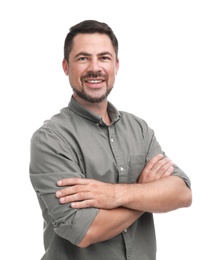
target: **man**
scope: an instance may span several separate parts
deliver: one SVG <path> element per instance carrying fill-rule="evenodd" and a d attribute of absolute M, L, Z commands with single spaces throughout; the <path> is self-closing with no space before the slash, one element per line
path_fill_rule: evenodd
<path fill-rule="evenodd" d="M 108 101 L 107 97 L 114 85 L 116 75 L 119 67 L 118 50 L 118 42 L 112 30 L 107 24 L 91 20 L 86 20 L 72 27 L 65 40 L 64 51 L 63 69 L 68 78 L 73 91 L 69 105 L 43 124 L 34 134 L 31 141 L 31 151 L 30 174 L 32 184 L 37 194 L 44 220 L 44 239 L 45 253 L 42 259 L 55 260 L 69 259 L 84 260 L 94 259 L 99 260 L 148 260 L 156 259 L 156 243 L 153 219 L 153 212 L 166 212 L 191 205 L 192 196 L 190 188 L 190 181 L 187 175 L 164 154 L 153 132 L 142 119 L 125 112 L 120 112 Z"/>

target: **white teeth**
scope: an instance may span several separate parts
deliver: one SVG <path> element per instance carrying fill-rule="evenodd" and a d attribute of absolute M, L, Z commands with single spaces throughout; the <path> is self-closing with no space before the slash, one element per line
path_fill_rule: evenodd
<path fill-rule="evenodd" d="M 102 82 L 102 80 L 88 80 L 89 83 L 97 83 Z"/>

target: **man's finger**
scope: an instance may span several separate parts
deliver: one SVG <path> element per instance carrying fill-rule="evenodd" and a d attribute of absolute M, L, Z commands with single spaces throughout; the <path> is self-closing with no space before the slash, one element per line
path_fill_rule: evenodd
<path fill-rule="evenodd" d="M 154 164 L 154 165 L 151 170 L 155 173 L 157 173 L 163 175 L 164 173 L 164 171 L 168 170 L 166 169 L 173 165 L 172 161 L 167 157 L 165 157 L 163 158 Z"/>
<path fill-rule="evenodd" d="M 170 167 L 169 167 L 165 173 L 163 174 L 164 178 L 165 176 L 169 176 L 173 173 L 174 167 L 172 166 Z"/>
<path fill-rule="evenodd" d="M 58 180 L 57 185 L 60 186 L 67 186 L 81 184 L 85 184 L 87 183 L 87 179 L 79 178 L 68 178 L 64 179 Z"/>
<path fill-rule="evenodd" d="M 147 170 L 151 170 L 157 162 L 161 160 L 163 157 L 163 155 L 162 154 L 158 154 L 155 156 L 151 159 L 150 159 L 146 165 Z"/>

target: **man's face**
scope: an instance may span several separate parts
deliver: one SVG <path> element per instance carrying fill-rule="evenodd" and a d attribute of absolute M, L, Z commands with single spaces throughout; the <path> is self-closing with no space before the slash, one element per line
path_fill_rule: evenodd
<path fill-rule="evenodd" d="M 69 76 L 69 80 L 72 87 L 77 96 L 82 99 L 91 103 L 98 103 L 104 101 L 112 89 L 115 81 L 116 74 L 118 70 L 119 66 L 119 62 L 117 58 L 110 39 L 107 35 L 96 33 L 91 34 L 79 34 L 74 37 L 73 42 L 73 47 L 70 53 L 69 58 L 69 63 L 63 59 L 63 67 L 65 74 Z"/>

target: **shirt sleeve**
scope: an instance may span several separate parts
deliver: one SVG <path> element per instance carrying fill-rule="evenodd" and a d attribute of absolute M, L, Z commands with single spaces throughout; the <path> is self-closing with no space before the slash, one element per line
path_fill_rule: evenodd
<path fill-rule="evenodd" d="M 163 150 L 162 149 L 159 143 L 156 138 L 154 131 L 146 125 L 143 128 L 143 133 L 144 131 L 143 137 L 147 146 L 146 148 L 147 150 L 147 162 L 157 154 L 161 153 L 162 154 L 165 156 L 167 156 Z M 172 174 L 172 175 L 177 176 L 178 176 L 183 179 L 186 184 L 190 189 L 191 187 L 191 182 L 189 178 L 186 173 L 175 164 L 174 165 L 174 170 Z"/>
<path fill-rule="evenodd" d="M 84 178 L 84 175 L 81 171 L 78 164 L 78 160 L 75 155 L 71 151 L 69 144 L 57 133 L 51 129 L 43 128 L 43 127 L 35 132 L 31 139 L 30 176 L 31 182 L 39 198 L 43 216 L 48 225 L 52 224 L 55 232 L 60 236 L 68 240 L 72 243 L 77 244 L 82 240 L 91 224 L 100 210 L 95 208 L 81 209 L 75 209 L 71 208 L 70 204 L 61 204 L 55 195 L 56 191 L 60 189 L 57 185 L 57 181 L 61 179 L 75 177 Z"/>

